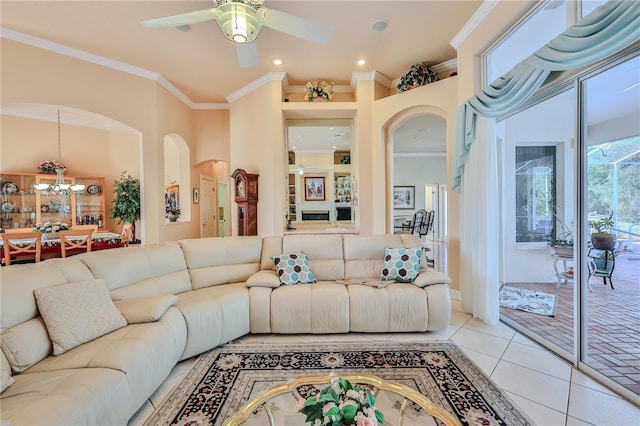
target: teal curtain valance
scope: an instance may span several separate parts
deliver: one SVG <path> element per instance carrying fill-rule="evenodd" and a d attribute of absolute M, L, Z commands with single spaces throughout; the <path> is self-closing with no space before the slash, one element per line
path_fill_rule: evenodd
<path fill-rule="evenodd" d="M 640 40 L 640 1 L 632 0 L 620 1 L 610 0 L 548 43 L 459 107 L 456 112 L 454 142 L 453 177 L 452 188 L 459 192 L 465 164 L 470 148 L 475 138 L 475 129 L 477 116 L 495 117 L 503 115 L 514 109 L 526 101 L 541 87 L 552 71 L 563 71 L 582 67 L 606 58 Z"/>

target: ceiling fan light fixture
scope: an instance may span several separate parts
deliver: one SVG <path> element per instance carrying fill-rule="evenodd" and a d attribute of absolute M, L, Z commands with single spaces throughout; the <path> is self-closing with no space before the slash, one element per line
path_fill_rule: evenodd
<path fill-rule="evenodd" d="M 223 34 L 227 39 L 240 44 L 253 42 L 257 37 L 262 27 L 262 21 L 260 13 L 250 5 L 236 2 L 228 2 L 217 7 L 218 15 L 216 21 Z"/>

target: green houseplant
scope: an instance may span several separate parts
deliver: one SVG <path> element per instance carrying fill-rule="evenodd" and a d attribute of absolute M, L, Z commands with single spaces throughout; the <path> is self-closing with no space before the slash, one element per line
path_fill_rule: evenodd
<path fill-rule="evenodd" d="M 128 223 L 132 224 L 132 235 L 133 243 L 139 242 L 136 239 L 136 230 L 135 223 L 140 217 L 141 208 L 140 185 L 139 179 L 134 178 L 130 175 L 123 171 L 119 180 L 114 180 L 114 198 L 110 218 L 117 221 L 117 224 Z"/>
<path fill-rule="evenodd" d="M 613 250 L 616 243 L 616 236 L 610 232 L 610 229 L 613 225 L 613 214 L 608 215 L 610 216 L 594 220 L 590 220 L 589 223 L 590 227 L 596 231 L 591 234 L 591 243 L 594 248 L 601 250 Z"/>

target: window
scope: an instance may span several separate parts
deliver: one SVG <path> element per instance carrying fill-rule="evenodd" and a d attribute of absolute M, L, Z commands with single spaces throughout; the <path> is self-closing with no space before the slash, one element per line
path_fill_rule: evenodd
<path fill-rule="evenodd" d="M 516 148 L 516 171 L 515 175 L 516 183 L 515 199 L 516 213 L 516 242 L 548 242 L 555 237 L 554 213 L 556 209 L 555 185 L 556 163 L 556 146 L 521 146 Z"/>

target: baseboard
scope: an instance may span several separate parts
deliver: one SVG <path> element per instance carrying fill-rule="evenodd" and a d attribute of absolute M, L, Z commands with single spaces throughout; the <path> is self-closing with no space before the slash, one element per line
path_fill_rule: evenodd
<path fill-rule="evenodd" d="M 450 289 L 450 298 L 454 300 L 460 300 L 460 292 L 461 291 L 457 290 Z"/>

